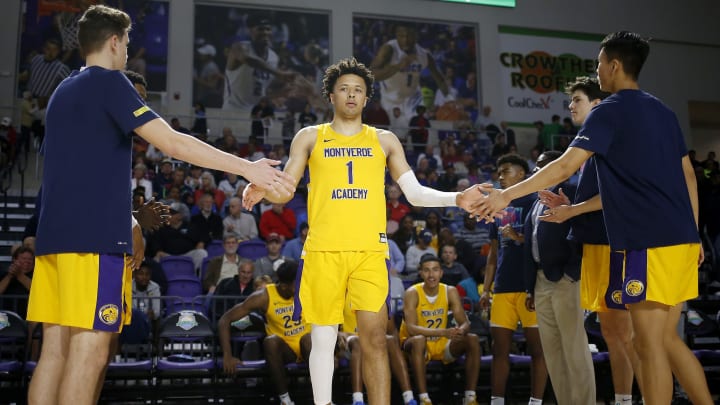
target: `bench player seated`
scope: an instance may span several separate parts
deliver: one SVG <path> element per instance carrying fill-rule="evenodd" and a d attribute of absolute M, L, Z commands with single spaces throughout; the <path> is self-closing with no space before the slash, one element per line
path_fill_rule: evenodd
<path fill-rule="evenodd" d="M 479 373 L 481 353 L 478 336 L 469 332 L 470 325 L 463 308 L 462 303 L 456 288 L 439 282 L 443 274 L 439 258 L 431 254 L 424 254 L 421 259 L 418 271 L 423 281 L 408 288 L 404 296 L 404 318 L 400 330 L 400 340 L 403 350 L 409 354 L 414 373 L 419 394 L 420 403 L 424 405 L 432 404 L 427 392 L 426 365 L 429 360 L 439 360 L 446 364 L 454 362 L 459 356 L 465 354 L 466 381 L 463 405 L 477 404 L 476 389 Z M 457 326 L 448 325 L 449 312 L 451 310 Z"/>
<path fill-rule="evenodd" d="M 269 371 L 282 405 L 293 405 L 288 392 L 285 364 L 292 362 L 299 362 L 308 358 L 311 349 L 310 326 L 303 319 L 293 322 L 292 317 L 294 307 L 295 279 L 298 267 L 297 261 L 288 260 L 278 267 L 276 274 L 278 278 L 278 284 L 268 284 L 265 288 L 254 292 L 244 301 L 228 310 L 218 321 L 218 332 L 223 354 L 223 366 L 225 373 L 234 374 L 237 366 L 241 361 L 232 355 L 231 342 L 231 323 L 241 319 L 255 311 L 262 313 L 266 320 L 265 328 L 266 336 L 263 341 L 263 347 L 267 365 Z"/>

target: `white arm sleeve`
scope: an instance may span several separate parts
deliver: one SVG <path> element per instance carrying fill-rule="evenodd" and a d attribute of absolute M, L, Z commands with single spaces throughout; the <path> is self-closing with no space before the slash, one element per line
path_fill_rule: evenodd
<path fill-rule="evenodd" d="M 131 227 L 133 228 L 137 226 L 139 226 L 139 224 L 138 222 L 132 213 L 131 214 L 131 221 L 132 226 Z"/>
<path fill-rule="evenodd" d="M 409 202 L 414 206 L 431 207 L 437 207 L 456 206 L 456 198 L 459 193 L 455 192 L 443 192 L 427 187 L 420 185 L 413 171 L 409 170 L 403 174 L 398 178 L 397 182 Z"/>

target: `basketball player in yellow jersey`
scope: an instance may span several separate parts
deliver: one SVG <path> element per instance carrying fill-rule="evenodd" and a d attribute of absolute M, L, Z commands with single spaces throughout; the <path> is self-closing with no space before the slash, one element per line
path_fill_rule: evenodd
<path fill-rule="evenodd" d="M 481 351 L 478 336 L 468 332 L 470 324 L 467 318 L 459 295 L 455 287 L 440 283 L 443 273 L 439 258 L 432 254 L 424 254 L 420 261 L 419 274 L 423 281 L 408 288 L 404 296 L 404 319 L 400 329 L 400 340 L 402 348 L 409 354 L 414 373 L 421 405 L 432 405 L 427 392 L 426 373 L 426 362 L 432 360 L 439 360 L 449 364 L 463 354 L 466 354 L 466 385 L 463 405 L 477 405 L 476 389 L 479 372 Z M 457 326 L 448 327 L 449 311 L 452 311 Z"/>
<path fill-rule="evenodd" d="M 254 311 L 258 311 L 264 314 L 266 321 L 266 336 L 263 341 L 263 345 L 266 361 L 282 405 L 294 405 L 289 395 L 285 369 L 285 364 L 308 358 L 311 349 L 310 326 L 303 320 L 292 321 L 291 317 L 293 312 L 295 288 L 294 281 L 297 273 L 298 265 L 295 261 L 287 260 L 277 269 L 278 283 L 267 285 L 264 289 L 254 292 L 246 300 L 227 311 L 218 322 L 218 333 L 223 353 L 223 367 L 225 372 L 233 375 L 240 360 L 233 356 L 230 342 L 231 338 L 231 323 L 241 319 Z"/>
<path fill-rule="evenodd" d="M 389 285 L 387 264 L 388 254 L 384 184 L 386 166 L 411 204 L 417 206 L 459 206 L 471 212 L 482 196 L 477 187 L 457 193 L 440 192 L 420 185 L 406 160 L 402 145 L 393 133 L 363 125 L 361 118 L 362 110 L 371 94 L 374 78 L 369 68 L 350 57 L 328 67 L 323 82 L 323 92 L 335 109 L 332 123 L 302 128 L 293 139 L 285 172 L 298 182 L 309 165 L 308 222 L 310 226 L 298 275 L 299 291 L 296 295 L 295 316 L 301 314 L 312 326 L 312 349 L 309 364 L 315 404 L 331 403 L 334 347 L 337 339 L 338 324 L 342 323 L 346 296 L 356 312 L 359 336 L 362 342 L 362 369 L 370 405 L 390 404 L 390 375 L 385 335 L 388 312 Z M 289 201 L 289 197 L 267 192 L 254 184 L 247 187 L 243 201 L 245 207 L 250 208 L 263 198 L 280 203 Z"/>

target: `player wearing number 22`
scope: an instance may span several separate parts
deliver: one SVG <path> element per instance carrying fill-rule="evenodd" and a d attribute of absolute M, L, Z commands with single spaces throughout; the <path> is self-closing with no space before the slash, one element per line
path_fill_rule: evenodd
<path fill-rule="evenodd" d="M 333 355 L 339 324 L 343 322 L 343 312 L 347 298 L 355 311 L 358 324 L 358 335 L 362 342 L 362 362 L 364 380 L 370 403 L 381 404 L 390 403 L 390 377 L 385 336 L 389 292 L 388 265 L 389 254 L 386 232 L 385 169 L 396 180 L 411 204 L 418 206 L 460 206 L 468 210 L 483 197 L 476 187 L 457 193 L 447 193 L 420 186 L 406 159 L 402 145 L 393 133 L 362 124 L 361 114 L 373 88 L 373 75 L 367 67 L 352 58 L 342 60 L 326 69 L 323 85 L 324 94 L 334 107 L 334 117 L 332 123 L 302 128 L 293 139 L 285 172 L 298 181 L 309 167 L 308 221 L 309 229 L 296 281 L 299 285 L 295 306 L 295 316 L 302 315 L 312 326 L 312 347 L 309 364 L 315 404 L 330 404 L 334 362 Z M 280 204 L 290 198 L 267 192 L 256 185 L 250 185 L 245 192 L 243 204 L 248 209 L 265 197 Z"/>

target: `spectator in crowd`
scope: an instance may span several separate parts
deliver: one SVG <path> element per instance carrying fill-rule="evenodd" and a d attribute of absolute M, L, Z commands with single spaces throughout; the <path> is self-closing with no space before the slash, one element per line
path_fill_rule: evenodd
<path fill-rule="evenodd" d="M 149 201 L 153 195 L 153 186 L 151 181 L 146 178 L 147 172 L 147 165 L 139 163 L 134 166 L 133 171 L 133 175 L 131 181 L 131 189 L 134 190 L 138 187 L 142 187 L 144 192 L 145 201 Z"/>
<path fill-rule="evenodd" d="M 201 244 L 197 244 L 200 248 L 204 248 L 209 245 L 212 240 L 221 240 L 223 235 L 223 220 L 219 215 L 213 212 L 213 197 L 208 194 L 203 194 L 198 201 L 199 212 L 191 217 L 190 226 L 192 233 L 198 237 Z"/>
<path fill-rule="evenodd" d="M 241 259 L 237 268 L 237 273 L 232 277 L 221 280 L 217 285 L 215 291 L 215 295 L 220 296 L 227 296 L 240 297 L 249 296 L 253 291 L 253 279 L 254 267 L 253 262 L 247 259 Z"/>
<path fill-rule="evenodd" d="M 303 128 L 317 124 L 318 119 L 317 115 L 313 112 L 311 103 L 306 103 L 302 112 L 299 114 L 298 119 L 301 128 Z"/>
<path fill-rule="evenodd" d="M 439 190 L 446 191 L 454 191 L 457 186 L 457 183 L 460 178 L 455 172 L 454 163 L 452 162 L 444 162 L 444 173 L 439 177 L 437 186 Z"/>
<path fill-rule="evenodd" d="M 200 178 L 204 170 L 200 167 L 195 165 L 190 165 L 187 175 L 185 179 L 185 185 L 190 188 L 193 192 L 198 189 L 201 183 L 201 179 Z"/>
<path fill-rule="evenodd" d="M 473 217 L 471 213 L 466 213 L 463 217 L 463 226 L 454 233 L 455 238 L 469 243 L 475 252 L 483 256 L 487 256 L 490 249 L 490 232 L 488 224 L 483 222 L 479 222 Z"/>
<path fill-rule="evenodd" d="M 405 273 L 411 281 L 416 279 L 418 275 L 419 266 L 422 256 L 429 253 L 437 256 L 437 251 L 429 245 L 433 237 L 432 232 L 427 229 L 422 229 L 419 233 L 414 245 L 409 247 L 405 255 Z"/>
<path fill-rule="evenodd" d="M 720 170 L 720 164 L 716 159 L 716 153 L 713 151 L 709 151 L 707 154 L 707 158 L 702 163 L 703 168 L 710 171 L 716 171 Z"/>
<path fill-rule="evenodd" d="M 432 239 L 429 245 L 431 247 L 437 252 L 439 251 L 438 236 L 442 227 L 442 225 L 439 211 L 435 209 L 425 209 L 425 228 L 432 233 Z"/>
<path fill-rule="evenodd" d="M 545 150 L 553 150 L 557 142 L 556 136 L 561 132 L 562 128 L 560 121 L 560 115 L 554 114 L 551 118 L 551 123 L 542 126 L 542 130 L 540 133 L 542 144 Z"/>
<path fill-rule="evenodd" d="M 170 125 L 175 131 L 180 132 L 186 134 L 190 134 L 190 130 L 182 125 L 177 117 L 173 117 L 170 121 Z"/>
<path fill-rule="evenodd" d="M 213 203 L 212 210 L 218 212 L 223 208 L 225 197 L 225 193 L 217 188 L 214 176 L 208 171 L 203 171 L 200 177 L 200 183 L 194 194 L 194 199 L 199 209 L 199 203 L 202 196 L 208 194 L 212 197 Z"/>
<path fill-rule="evenodd" d="M 388 129 L 390 125 L 390 119 L 387 112 L 383 109 L 381 103 L 377 98 L 373 98 L 363 112 L 363 121 L 365 124 L 373 126 L 379 128 Z"/>
<path fill-rule="evenodd" d="M 256 259 L 254 265 L 255 272 L 254 277 L 268 275 L 275 281 L 277 281 L 276 271 L 281 264 L 289 258 L 281 254 L 282 242 L 281 236 L 276 233 L 270 233 L 266 240 L 267 255 Z"/>
<path fill-rule="evenodd" d="M 22 82 L 27 81 L 27 88 L 36 98 L 44 100 L 45 104 L 59 83 L 70 74 L 70 69 L 58 58 L 61 50 L 61 44 L 59 40 L 55 38 L 50 38 L 45 41 L 43 48 L 43 53 L 32 58 L 28 69 L 20 74 L 19 79 Z"/>
<path fill-rule="evenodd" d="M 193 124 L 191 128 L 191 133 L 196 134 L 209 134 L 207 124 L 207 119 L 206 115 L 205 104 L 199 102 L 195 102 L 194 107 L 194 120 Z"/>
<path fill-rule="evenodd" d="M 387 186 L 387 207 L 389 211 L 389 219 L 395 221 L 399 223 L 404 216 L 410 212 L 410 207 L 399 200 L 402 195 L 402 192 L 400 188 L 397 184 L 394 183 Z"/>
<path fill-rule="evenodd" d="M 406 115 L 404 115 L 400 107 L 393 107 L 391 111 L 390 120 L 390 128 L 391 132 L 395 133 L 401 141 L 405 141 L 408 133 L 409 119 Z"/>
<path fill-rule="evenodd" d="M 299 236 L 286 242 L 286 243 L 282 250 L 282 256 L 285 256 L 299 262 L 300 260 L 304 244 L 309 230 L 309 226 L 307 222 L 302 222 L 299 226 Z"/>
<path fill-rule="evenodd" d="M 267 132 L 272 124 L 272 122 L 275 118 L 275 110 L 267 97 L 264 97 L 259 100 L 258 104 L 253 107 L 251 111 L 250 118 L 252 119 L 251 134 L 255 136 L 259 139 L 267 139 Z"/>
<path fill-rule="evenodd" d="M 160 164 L 160 168 L 159 173 L 156 173 L 153 182 L 153 194 L 163 197 L 168 186 L 173 183 L 173 164 L 172 159 L 168 158 L 163 158 Z"/>
<path fill-rule="evenodd" d="M 280 203 L 273 203 L 271 209 L 264 212 L 261 216 L 259 224 L 260 236 L 264 239 L 268 239 L 270 234 L 274 233 L 280 235 L 284 240 L 293 239 L 297 223 L 297 219 L 293 210 Z"/>
<path fill-rule="evenodd" d="M 427 159 L 428 163 L 428 168 L 434 170 L 438 169 L 443 167 L 442 163 L 442 159 L 439 153 L 439 149 L 435 145 L 427 144 L 424 151 L 418 155 L 417 162 L 417 166 L 419 166 L 422 159 Z"/>
<path fill-rule="evenodd" d="M 400 221 L 398 229 L 392 237 L 398 246 L 399 249 L 405 254 L 410 246 L 415 245 L 416 235 L 416 229 L 414 225 L 413 216 L 409 214 L 403 217 Z M 399 269 L 404 272 L 404 266 L 403 269 Z"/>
<path fill-rule="evenodd" d="M 28 295 L 32 281 L 32 277 L 34 268 L 34 252 L 30 247 L 20 246 L 13 251 L 11 263 L 6 271 L 0 271 L 0 295 Z"/>
<path fill-rule="evenodd" d="M 253 215 L 243 210 L 242 206 L 242 202 L 240 197 L 235 196 L 230 199 L 228 206 L 228 215 L 223 219 L 224 235 L 232 235 L 236 237 L 238 241 L 242 242 L 250 239 L 254 239 L 258 237 L 258 229 L 257 224 Z"/>
<path fill-rule="evenodd" d="M 186 173 L 186 169 L 182 166 L 178 166 L 173 170 L 172 175 L 172 179 L 170 183 L 166 184 L 158 198 L 163 199 L 169 199 L 169 193 L 172 188 L 177 188 L 178 196 L 173 198 L 179 201 L 185 202 L 187 197 L 194 194 L 193 190 L 185 184 Z"/>
<path fill-rule="evenodd" d="M 133 302 L 133 308 L 137 308 L 146 315 L 149 321 L 153 321 L 161 316 L 161 302 L 159 298 L 161 295 L 160 286 L 155 282 L 151 280 L 151 268 L 147 263 L 143 263 L 140 267 L 133 272 L 132 290 Z"/>
<path fill-rule="evenodd" d="M 492 107 L 489 105 L 484 105 L 481 112 L 478 116 L 475 121 L 475 128 L 482 132 L 487 132 L 488 127 L 495 124 L 496 122 L 495 118 L 492 115 Z M 495 134 L 493 133 L 488 135 L 493 141 Z"/>
<path fill-rule="evenodd" d="M 231 278 L 238 274 L 238 269 L 240 262 L 240 258 L 237 253 L 238 245 L 238 239 L 233 235 L 226 235 L 223 239 L 223 247 L 224 253 L 220 256 L 210 259 L 208 263 L 205 275 L 202 281 L 203 285 L 203 291 L 207 293 L 213 293 L 220 282 L 226 279 Z"/>
<path fill-rule="evenodd" d="M 278 282 L 274 284 L 269 284 L 263 289 L 255 291 L 246 300 L 227 311 L 218 322 L 218 335 L 223 354 L 223 368 L 226 373 L 234 375 L 237 367 L 241 362 L 239 358 L 233 356 L 231 345 L 231 324 L 244 318 L 252 312 L 258 312 L 264 315 L 266 321 L 265 326 L 266 336 L 263 340 L 263 349 L 269 372 L 281 405 L 290 405 L 294 404 L 289 395 L 286 374 L 285 364 L 297 362 L 308 359 L 311 348 L 311 340 L 310 335 L 311 325 L 307 324 L 301 319 L 297 321 L 289 321 L 287 314 L 293 313 L 296 282 L 297 262 L 287 261 L 278 270 Z"/>
<path fill-rule="evenodd" d="M 440 282 L 443 274 L 439 259 L 435 255 L 425 254 L 420 261 L 419 270 L 422 281 L 407 289 L 404 298 L 404 318 L 400 330 L 400 341 L 404 351 L 409 355 L 415 378 L 421 404 L 431 404 L 428 394 L 426 376 L 426 365 L 428 360 L 439 360 L 446 364 L 451 363 L 464 354 L 465 358 L 465 375 L 466 381 L 463 405 L 477 405 L 476 387 L 479 375 L 481 351 L 478 336 L 469 332 L 470 325 L 456 289 Z M 447 325 L 449 311 L 452 311 L 456 326 Z"/>
<path fill-rule="evenodd" d="M 461 281 L 471 277 L 468 271 L 464 265 L 457 261 L 457 255 L 456 246 L 449 244 L 447 244 L 441 247 L 441 266 L 443 271 L 443 275 L 441 279 L 442 283 L 453 286 L 457 285 Z"/>
<path fill-rule="evenodd" d="M 237 154 L 240 150 L 240 146 L 237 140 L 230 127 L 224 127 L 222 130 L 222 136 L 217 140 L 216 145 L 217 148 L 229 153 Z"/>
<path fill-rule="evenodd" d="M 159 262 L 162 257 L 173 255 L 181 255 L 191 257 L 194 263 L 195 269 L 200 269 L 203 260 L 207 255 L 207 251 L 203 248 L 202 236 L 194 234 L 186 221 L 184 221 L 182 214 L 174 206 L 170 206 L 169 226 L 164 226 L 152 234 L 147 242 L 146 257 L 151 257 Z"/>
<path fill-rule="evenodd" d="M 498 133 L 495 138 L 495 142 L 491 154 L 491 158 L 496 159 L 503 155 L 509 153 L 509 147 L 506 143 L 505 136 L 503 133 Z"/>
<path fill-rule="evenodd" d="M 234 173 L 224 172 L 224 179 L 219 182 L 218 187 L 219 190 L 225 193 L 225 199 L 226 201 L 237 194 L 237 191 L 241 184 L 247 184 L 247 182 L 243 180 Z"/>
<path fill-rule="evenodd" d="M 428 141 L 429 133 L 428 128 L 431 127 L 429 119 L 425 115 L 427 110 L 425 106 L 421 105 L 418 105 L 415 110 L 416 114 L 410 120 L 408 124 L 410 128 L 409 132 L 413 150 L 419 153 L 425 151 Z"/>

